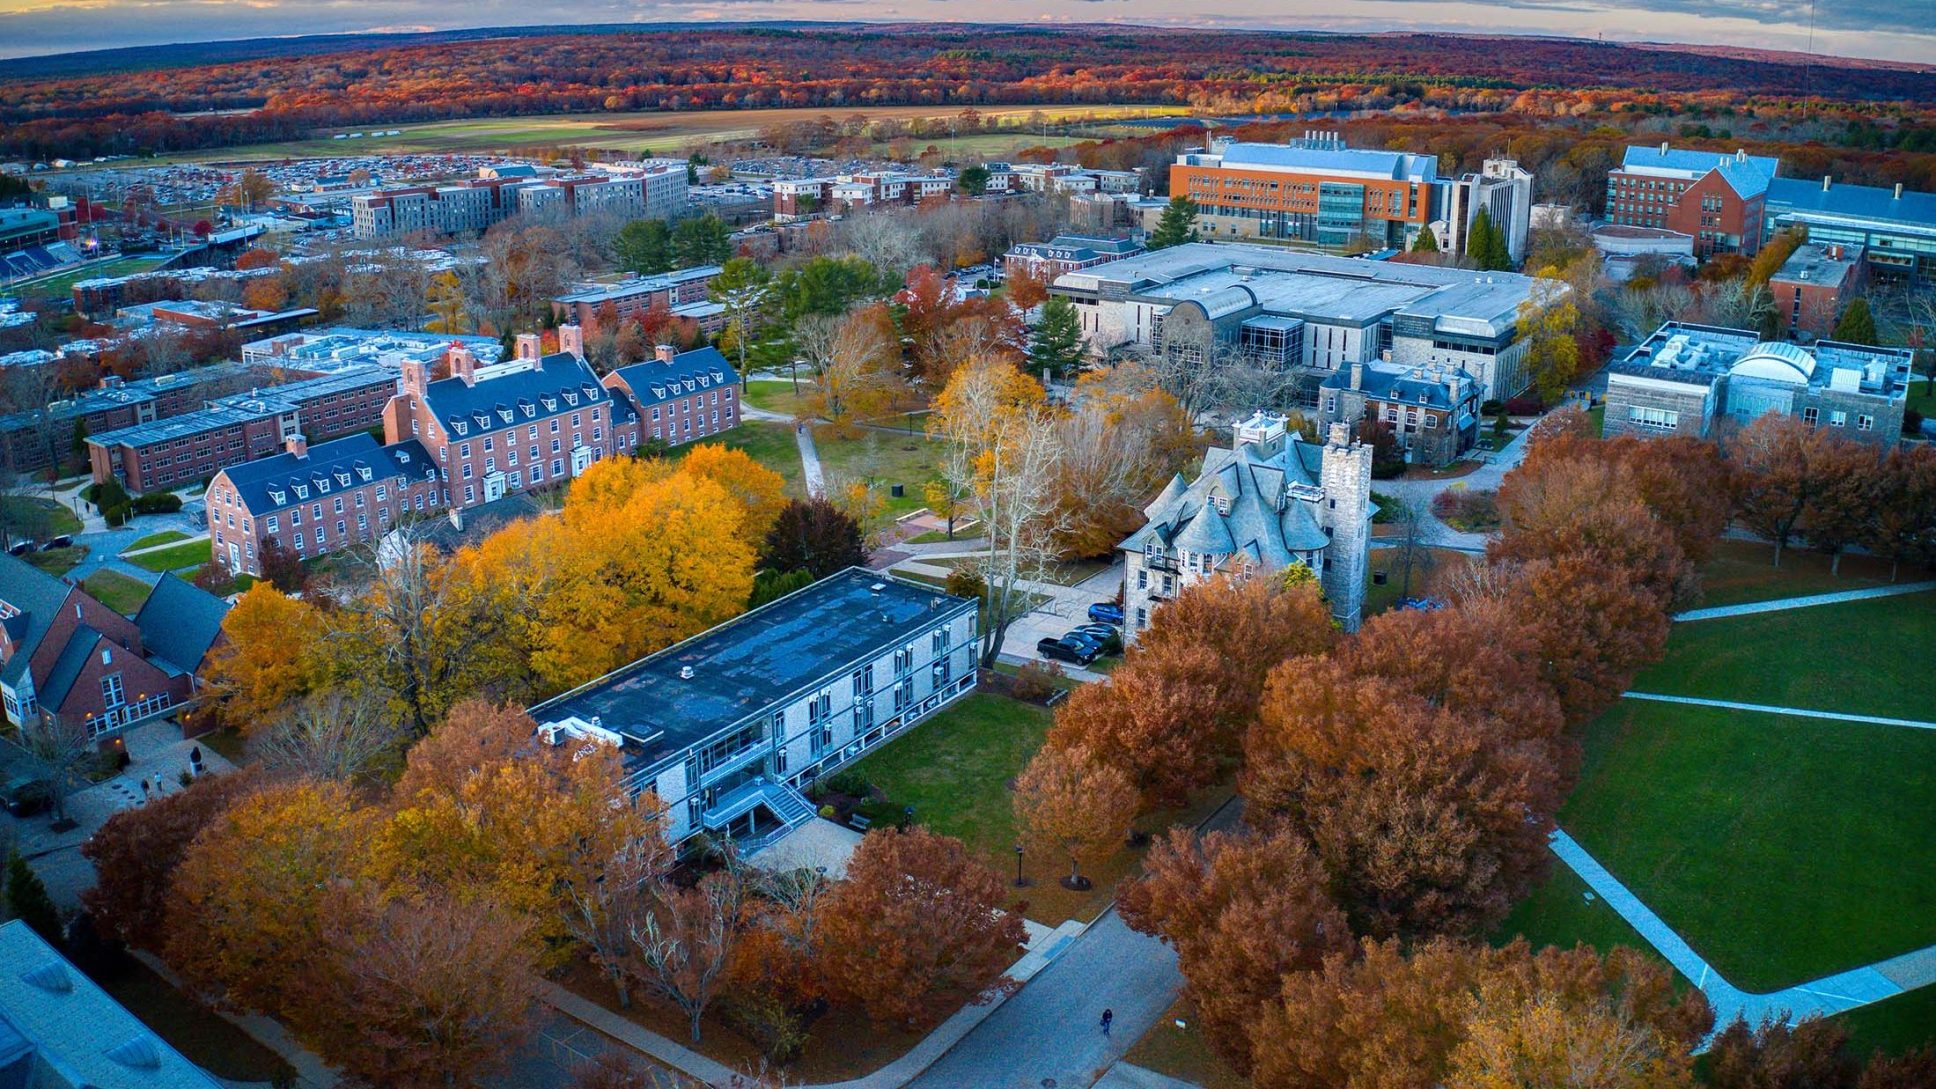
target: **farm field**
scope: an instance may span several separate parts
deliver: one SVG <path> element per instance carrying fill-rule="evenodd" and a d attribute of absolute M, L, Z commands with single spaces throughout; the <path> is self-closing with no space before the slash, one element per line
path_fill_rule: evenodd
<path fill-rule="evenodd" d="M 872 120 L 947 117 L 960 110 L 927 106 L 882 106 L 839 109 L 801 108 L 675 112 L 649 111 L 465 119 L 441 122 L 361 126 L 362 131 L 398 129 L 399 135 L 345 140 L 330 138 L 343 128 L 319 131 L 314 138 L 176 155 L 158 161 L 242 161 L 391 152 L 447 152 L 504 150 L 533 146 L 650 149 L 656 154 L 682 153 L 689 145 L 752 138 L 764 127 L 830 117 L 843 119 L 860 113 Z M 1187 113 L 1181 106 L 1101 106 L 1085 105 L 1032 107 L 982 111 L 985 118 L 1024 117 L 1038 113 L 1051 120 L 1159 116 Z M 1042 141 L 1017 133 L 1014 137 L 1027 143 Z M 999 134 L 1005 147 L 1012 134 Z"/>

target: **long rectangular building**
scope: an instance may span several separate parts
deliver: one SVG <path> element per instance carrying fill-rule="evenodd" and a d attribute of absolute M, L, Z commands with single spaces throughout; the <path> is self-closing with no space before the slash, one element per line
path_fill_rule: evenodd
<path fill-rule="evenodd" d="M 1542 303 L 1568 290 L 1564 284 L 1506 272 L 1485 272 L 1342 257 L 1272 246 L 1196 243 L 1163 249 L 1059 276 L 1051 291 L 1074 302 L 1092 350 L 1185 351 L 1207 363 L 1220 353 L 1240 353 L 1255 363 L 1297 372 L 1304 403 L 1314 407 L 1323 378 L 1354 363 L 1387 362 L 1409 368 L 1435 367 L 1462 371 L 1479 385 L 1482 397 L 1508 397 L 1526 386 L 1517 323 L 1522 306 Z"/>
<path fill-rule="evenodd" d="M 976 602 L 861 568 L 852 567 L 532 708 L 543 738 L 556 745 L 590 737 L 621 746 L 632 791 L 653 790 L 668 807 L 669 835 L 676 843 L 703 834 L 731 837 L 749 852 L 812 818 L 814 811 L 801 792 L 807 785 L 897 736 L 975 686 Z"/>
<path fill-rule="evenodd" d="M 382 423 L 383 410 L 397 391 L 397 376 L 381 367 L 362 367 L 211 400 L 201 410 L 90 436 L 87 443 L 93 478 L 97 483 L 115 479 L 135 493 L 171 488 L 213 476 L 219 470 L 272 454 L 293 437 L 306 436 L 321 441 L 372 428 Z"/>
<path fill-rule="evenodd" d="M 1763 240 L 1785 227 L 1805 228 L 1810 243 L 1835 244 L 1862 250 L 1867 271 L 1877 279 L 1903 281 L 1926 288 L 1936 287 L 1936 194 L 1905 190 L 1901 183 L 1889 188 L 1835 183 L 1826 176 L 1818 183 L 1809 180 L 1778 178 L 1770 182 L 1763 208 Z"/>
<path fill-rule="evenodd" d="M 1188 196 L 1199 208 L 1199 229 L 1206 237 L 1311 243 L 1326 248 L 1341 248 L 1360 243 L 1376 248 L 1407 248 L 1435 214 L 1434 199 L 1440 183 L 1435 156 L 1350 148 L 1336 135 L 1316 133 L 1284 145 L 1232 142 L 1211 150 L 1195 149 L 1180 154 L 1171 169 L 1170 194 Z"/>
<path fill-rule="evenodd" d="M 1764 201 L 1780 166 L 1777 158 L 1749 155 L 1741 149 L 1731 153 L 1679 149 L 1664 142 L 1656 147 L 1628 146 L 1619 167 L 1609 171 L 1606 210 L 1607 222 L 1617 225 L 1665 229 L 1694 237 L 1696 256 L 1704 259 L 1719 254 L 1737 253 L 1750 256 L 1758 252 L 1762 236 Z"/>

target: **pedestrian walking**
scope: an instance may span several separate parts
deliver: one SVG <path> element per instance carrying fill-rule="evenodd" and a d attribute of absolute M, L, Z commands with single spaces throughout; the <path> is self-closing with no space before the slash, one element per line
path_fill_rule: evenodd
<path fill-rule="evenodd" d="M 1101 1018 L 1101 1029 L 1104 1036 L 1109 1038 L 1113 1021 L 1113 1009 L 1106 1008 L 1103 1012 Z"/>
<path fill-rule="evenodd" d="M 150 784 L 145 777 L 139 780 L 142 793 L 142 798 L 144 803 L 150 798 Z"/>

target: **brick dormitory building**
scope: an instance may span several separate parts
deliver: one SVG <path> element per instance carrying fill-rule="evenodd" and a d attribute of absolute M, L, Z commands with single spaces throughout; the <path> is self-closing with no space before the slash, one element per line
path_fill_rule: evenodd
<path fill-rule="evenodd" d="M 209 535 L 216 554 L 235 571 L 259 575 L 267 540 L 303 559 L 376 540 L 403 520 L 462 511 L 565 482 L 607 457 L 632 455 L 650 438 L 676 444 L 737 425 L 737 376 L 716 349 L 678 353 L 662 346 L 658 359 L 618 369 L 601 382 L 584 358 L 582 331 L 567 324 L 559 328 L 560 352 L 542 354 L 536 335 L 519 336 L 514 359 L 482 367 L 468 348 L 455 344 L 447 355 L 451 377 L 433 380 L 424 360 L 406 360 L 400 389 L 381 412 L 384 442 L 364 433 L 310 446 L 299 433 L 287 436 L 279 453 L 220 471 L 208 487 Z"/>

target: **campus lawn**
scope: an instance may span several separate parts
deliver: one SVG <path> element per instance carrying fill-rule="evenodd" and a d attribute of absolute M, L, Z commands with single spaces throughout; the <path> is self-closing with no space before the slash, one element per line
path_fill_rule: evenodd
<path fill-rule="evenodd" d="M 1213 1051 L 1201 1032 L 1193 1009 L 1187 1000 L 1179 997 L 1149 1030 L 1124 1056 L 1124 1061 L 1207 1089 L 1249 1089 L 1250 1081 L 1233 1070 Z M 1175 1024 L 1181 1020 L 1185 1026 L 1179 1029 Z"/>
<path fill-rule="evenodd" d="M 815 443 L 830 489 L 841 483 L 862 481 L 874 487 L 885 504 L 884 516 L 890 520 L 926 506 L 923 490 L 927 482 L 940 476 L 941 445 L 919 434 L 865 430 L 855 437 L 836 437 L 823 428 L 816 432 Z M 891 485 L 902 484 L 904 493 L 900 498 L 891 496 Z"/>
<path fill-rule="evenodd" d="M 1587 415 L 1592 435 L 1599 436 L 1604 433 L 1604 427 L 1606 407 L 1603 403 L 1588 410 Z"/>
<path fill-rule="evenodd" d="M 1013 877 L 1018 832 L 1012 809 L 1012 782 L 1041 744 L 1053 717 L 1045 708 L 986 693 L 974 693 L 917 725 L 906 734 L 852 766 L 886 798 L 865 808 L 878 824 L 894 823 L 910 805 L 914 821 L 938 832 L 960 838 L 997 873 Z M 1141 849 L 1123 848 L 1103 864 L 1085 869 L 1094 886 L 1086 892 L 1069 892 L 1058 883 L 1067 870 L 1067 858 L 1026 854 L 1023 867 L 1032 884 L 1017 892 L 1030 918 L 1052 927 L 1069 918 L 1092 919 L 1108 905 L 1117 882 L 1140 870 Z M 1155 813 L 1136 822 L 1139 829 L 1156 832 L 1178 823 L 1198 825 L 1231 796 L 1227 784 L 1208 790 L 1186 810 Z"/>
<path fill-rule="evenodd" d="M 1390 549 L 1374 549 L 1370 554 L 1366 575 L 1366 593 L 1363 614 L 1368 617 L 1395 607 L 1405 597 L 1401 572 L 1396 569 L 1394 551 Z M 1427 550 L 1432 560 L 1426 568 L 1415 565 L 1412 578 L 1411 597 L 1431 596 L 1436 579 L 1473 561 L 1474 555 L 1456 550 L 1435 548 Z M 1376 584 L 1374 574 L 1381 571 L 1388 575 L 1385 585 Z"/>
<path fill-rule="evenodd" d="M 716 444 L 743 451 L 756 461 L 779 474 L 786 481 L 788 494 L 804 497 L 801 462 L 791 425 L 772 421 L 751 420 L 745 421 L 720 436 L 671 448 L 670 456 L 675 459 L 682 458 L 684 454 L 699 445 Z"/>
<path fill-rule="evenodd" d="M 1583 942 L 1604 954 L 1616 946 L 1627 946 L 1657 957 L 1650 945 L 1603 899 L 1593 894 L 1584 881 L 1555 857 L 1549 878 L 1517 905 L 1493 935 L 1495 943 L 1502 945 L 1522 936 L 1535 950 L 1549 946 L 1569 948 Z"/>
<path fill-rule="evenodd" d="M 1714 557 L 1701 569 L 1703 592 L 1701 607 L 1722 606 L 1866 588 L 1890 583 L 1889 565 L 1873 558 L 1859 555 L 1844 555 L 1838 574 L 1831 574 L 1829 557 L 1795 547 L 1784 549 L 1780 568 L 1773 566 L 1773 546 L 1757 542 L 1726 540 L 1718 542 Z M 1926 577 L 1924 573 L 1908 570 L 1900 573 L 1900 581 L 1913 581 Z"/>
<path fill-rule="evenodd" d="M 1876 1049 L 1892 1054 L 1899 1054 L 1936 1043 L 1936 986 L 1927 986 L 1896 997 L 1842 1014 L 1837 1017 L 1850 1036 L 1850 1049 L 1857 1055 L 1866 1057 Z"/>
<path fill-rule="evenodd" d="M 756 378 L 748 381 L 745 391 L 745 400 L 755 408 L 796 418 L 801 416 L 812 387 L 811 382 L 803 381 L 797 394 L 792 381 L 785 378 Z"/>
<path fill-rule="evenodd" d="M 190 539 L 191 535 L 177 530 L 166 530 L 141 537 L 124 549 L 123 553 L 141 550 Z"/>
<path fill-rule="evenodd" d="M 80 563 L 87 554 L 88 550 L 85 546 L 76 545 L 67 547 L 41 550 L 25 554 L 21 558 L 35 567 L 49 574 L 57 576 L 64 575 Z"/>
<path fill-rule="evenodd" d="M 1932 686 L 1929 647 L 1936 642 L 1936 591 L 1735 617 L 1676 623 L 1670 638 L 1666 659 L 1634 679 L 1634 691 L 1723 699 L 1777 706 L 1916 719 L 1936 718 L 1930 697 Z"/>
<path fill-rule="evenodd" d="M 1936 803 L 1936 732 L 1627 700 L 1590 725 L 1585 738 L 1586 762 L 1579 786 L 1560 814 L 1560 824 L 1731 981 L 1750 991 L 1774 990 L 1936 943 L 1936 842 L 1925 834 Z M 1552 905 L 1522 908 L 1521 924 L 1528 932 L 1551 926 L 1543 940 L 1562 943 L 1573 925 L 1597 943 L 1615 928 L 1598 921 L 1570 922 Z"/>
<path fill-rule="evenodd" d="M 88 576 L 83 585 L 86 591 L 109 608 L 125 615 L 132 615 L 139 610 L 151 592 L 151 587 L 137 579 L 113 570 L 101 569 Z"/>
<path fill-rule="evenodd" d="M 42 539 L 79 533 L 83 527 L 81 520 L 68 508 L 56 500 L 34 496 L 9 495 L 0 497 L 0 516 L 12 530 L 13 537 L 16 541 L 24 537 Z"/>
<path fill-rule="evenodd" d="M 129 562 L 150 571 L 163 572 L 198 566 L 208 563 L 211 557 L 211 542 L 206 539 L 194 539 L 171 546 L 128 558 Z"/>

